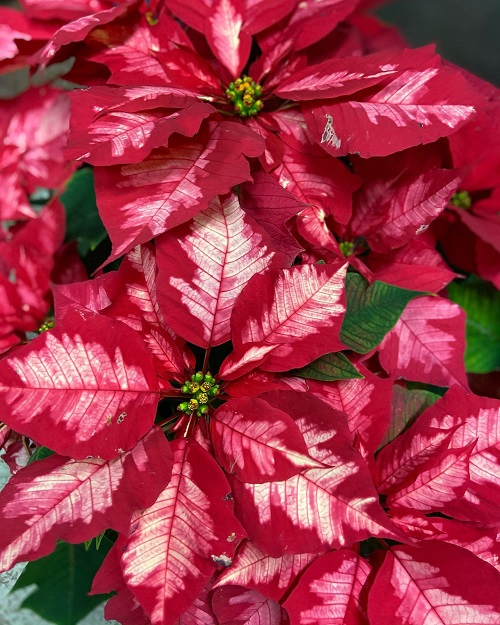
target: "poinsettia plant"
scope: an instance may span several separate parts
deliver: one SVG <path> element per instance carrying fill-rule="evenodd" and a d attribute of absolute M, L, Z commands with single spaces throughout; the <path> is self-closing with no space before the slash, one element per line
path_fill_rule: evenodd
<path fill-rule="evenodd" d="M 107 597 L 105 616 L 126 625 L 299 625 L 317 623 L 350 625 L 500 623 L 499 505 L 500 401 L 477 378 L 498 371 L 499 249 L 498 90 L 440 59 L 431 46 L 410 50 L 398 33 L 364 12 L 376 3 L 351 0 L 169 0 L 71 3 L 57 8 L 48 0 L 24 0 L 23 13 L 2 9 L 0 72 L 26 67 L 52 83 L 34 87 L 4 106 L 1 119 L 4 195 L 0 200 L 0 266 L 3 292 L 0 373 L 0 444 L 13 476 L 0 493 L 0 570 L 30 561 L 17 585 L 42 584 L 48 608 L 39 597 L 26 603 L 54 622 L 70 625 Z M 50 572 L 59 569 L 69 550 L 86 574 L 68 573 L 84 600 L 51 595 Z"/>

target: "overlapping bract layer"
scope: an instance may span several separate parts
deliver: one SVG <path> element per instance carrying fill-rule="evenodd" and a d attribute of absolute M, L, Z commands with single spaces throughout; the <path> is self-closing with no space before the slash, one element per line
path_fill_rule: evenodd
<path fill-rule="evenodd" d="M 16 475 L 1 495 L 0 558 L 3 567 L 50 552 L 57 539 L 82 542 L 110 527 L 121 533 L 95 579 L 93 593 L 116 592 L 105 613 L 127 625 L 304 624 L 500 623 L 498 557 L 498 402 L 470 394 L 463 364 L 465 316 L 442 290 L 456 275 L 436 250 L 436 242 L 459 271 L 464 267 L 498 283 L 498 178 L 493 154 L 498 143 L 497 91 L 439 60 L 431 48 L 404 51 L 401 39 L 389 29 L 355 11 L 375 3 L 350 0 L 207 0 L 150 2 L 146 12 L 138 2 L 82 2 L 59 8 L 50 0 L 26 0 L 27 18 L 0 27 L 0 69 L 75 57 L 67 78 L 91 88 L 73 92 L 67 157 L 94 166 L 98 209 L 112 241 L 111 261 L 127 253 L 118 270 L 54 288 L 56 325 L 0 362 L 0 405 L 5 422 L 0 439 Z M 50 177 L 57 188 L 73 165 L 61 158 L 67 98 L 49 88 L 32 124 L 25 98 L 15 122 L 0 129 L 9 140 L 2 153 L 8 190 L 0 203 L 5 219 L 33 219 L 0 234 L 4 324 L 1 349 L 12 345 L 47 312 L 49 277 L 63 231 L 55 201 L 36 220 L 27 196 Z M 244 72 L 262 88 L 263 109 L 239 120 L 225 89 Z M 219 394 L 203 398 L 205 413 L 175 409 L 205 390 L 185 391 L 199 370 L 203 381 L 210 365 Z M 32 259 L 30 224 L 47 224 L 41 267 Z M 34 443 L 62 453 L 22 468 Z M 422 414 L 439 395 L 406 386 L 406 382 L 454 387 Z M 466 232 L 473 258 L 454 246 L 453 229 Z M 60 112 L 59 125 L 48 128 L 49 108 Z M 37 286 L 39 297 L 24 301 L 29 283 Z M 13 174 L 17 163 L 27 180 Z"/>
<path fill-rule="evenodd" d="M 3 523 L 0 568 L 5 571 L 18 562 L 36 559 L 53 551 L 57 539 L 77 543 L 88 540 L 109 528 L 124 532 L 132 515 L 138 509 L 151 505 L 169 480 L 172 467 L 171 451 L 160 429 L 154 429 L 130 451 L 113 460 L 90 459 L 77 461 L 54 455 L 31 464 L 18 472 L 1 494 L 2 519 Z M 147 476 L 147 489 L 140 486 Z"/>

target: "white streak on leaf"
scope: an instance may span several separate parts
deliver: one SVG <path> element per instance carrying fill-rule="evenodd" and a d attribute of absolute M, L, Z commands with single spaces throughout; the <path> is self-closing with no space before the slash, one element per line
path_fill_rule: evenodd
<path fill-rule="evenodd" d="M 321 139 L 321 143 L 327 143 L 331 145 L 337 149 L 339 149 L 341 145 L 341 141 L 337 135 L 333 127 L 333 117 L 327 114 L 325 116 L 327 120 Z"/>
<path fill-rule="evenodd" d="M 214 562 L 217 566 L 222 566 L 227 567 L 231 566 L 233 560 L 224 554 L 219 555 L 221 556 L 212 555 L 211 557 Z"/>

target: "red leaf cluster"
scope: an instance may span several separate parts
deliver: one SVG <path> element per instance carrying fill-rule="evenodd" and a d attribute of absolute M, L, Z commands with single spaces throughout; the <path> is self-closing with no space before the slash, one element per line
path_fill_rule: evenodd
<path fill-rule="evenodd" d="M 62 63 L 61 77 L 86 89 L 35 88 L 5 104 L 0 116 L 2 179 L 0 253 L 1 304 L 0 367 L 1 446 L 14 475 L 0 495 L 0 570 L 49 554 L 58 540 L 80 543 L 111 529 L 119 534 L 94 580 L 92 593 L 114 593 L 104 614 L 126 625 L 304 625 L 315 623 L 354 625 L 500 623 L 499 508 L 500 402 L 471 393 L 464 366 L 465 313 L 446 297 L 446 285 L 464 270 L 500 285 L 498 90 L 440 60 L 431 47 L 408 50 L 397 33 L 361 11 L 374 3 L 351 0 L 154 0 L 149 3 L 82 0 L 61 8 L 49 0 L 24 0 L 24 14 L 2 9 L 0 72 Z M 57 196 L 77 166 L 93 167 L 97 205 L 111 244 L 111 254 L 90 280 L 64 238 L 64 212 Z M 30 451 L 43 445 L 54 455 L 28 463 Z M 55 326 L 32 336 L 53 306 Z M 38 214 L 34 208 L 41 188 L 50 200 Z M 434 399 L 421 385 L 440 387 Z M 121 258 L 119 268 L 103 267 Z"/>

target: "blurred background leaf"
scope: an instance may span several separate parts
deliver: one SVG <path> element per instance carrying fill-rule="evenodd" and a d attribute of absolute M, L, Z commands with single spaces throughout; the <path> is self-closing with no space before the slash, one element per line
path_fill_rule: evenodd
<path fill-rule="evenodd" d="M 63 542 L 59 542 L 55 550 L 49 555 L 28 564 L 11 590 L 17 590 L 33 584 L 37 584 L 37 589 L 24 600 L 21 607 L 30 609 L 43 618 L 57 625 L 75 625 L 108 597 L 104 595 L 88 596 L 94 576 L 101 565 L 107 552 L 112 545 L 112 541 L 105 537 L 101 541 L 99 549 L 95 549 L 95 542 L 87 551 L 83 544 L 74 545 Z"/>
<path fill-rule="evenodd" d="M 86 167 L 76 171 L 60 198 L 66 210 L 67 220 L 66 241 L 76 240 L 78 244 L 78 251 L 82 257 L 94 250 L 108 236 L 98 212 L 94 188 L 94 176 L 91 168 Z"/>
<path fill-rule="evenodd" d="M 436 42 L 438 53 L 450 61 L 499 86 L 500 82 L 500 39 L 499 35 L 500 15 L 500 0 L 481 0 L 474 2 L 467 0 L 394 0 L 377 9 L 377 15 L 388 23 L 396 25 L 412 46 L 419 46 Z"/>
<path fill-rule="evenodd" d="M 494 286 L 487 282 L 481 280 L 475 276 L 471 276 L 465 280 L 452 282 L 448 287 L 448 294 L 451 300 L 463 308 L 467 314 L 466 331 L 466 346 L 465 359 L 466 371 L 470 373 L 483 374 L 500 369 L 500 292 L 496 290 Z"/>

